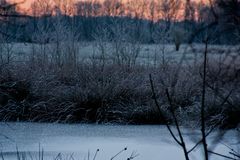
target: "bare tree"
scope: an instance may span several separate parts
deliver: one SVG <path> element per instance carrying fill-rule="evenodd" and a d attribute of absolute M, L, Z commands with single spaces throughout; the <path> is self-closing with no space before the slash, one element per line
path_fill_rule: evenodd
<path fill-rule="evenodd" d="M 235 35 L 238 40 L 238 42 L 240 41 L 239 36 L 240 38 L 240 12 L 239 14 L 240 6 L 240 2 L 237 0 L 216 0 L 216 6 L 219 7 L 219 18 L 220 24 L 222 27 L 222 32 L 225 32 L 232 35 L 233 36 Z M 234 34 L 231 34 L 232 33 Z"/>
<path fill-rule="evenodd" d="M 19 6 L 19 3 L 10 3 L 5 0 L 1 0 L 3 1 L 0 1 L 0 69 L 10 63 L 13 59 L 14 58 L 13 53 L 13 41 L 19 38 L 18 30 L 24 24 L 18 23 L 16 22 L 16 18 L 17 19 L 25 17 L 29 17 L 20 15 L 16 10 L 18 4 Z"/>
<path fill-rule="evenodd" d="M 157 14 L 156 9 L 157 5 L 156 7 L 157 3 L 154 1 L 156 0 L 151 0 L 150 5 L 149 3 L 150 18 L 150 22 L 149 26 L 150 34 L 151 37 L 150 42 L 153 42 L 154 41 L 152 37 L 153 37 L 154 27 L 154 22 L 156 21 L 157 17 L 156 18 Z"/>
<path fill-rule="evenodd" d="M 181 1 L 177 0 L 166 0 L 168 1 L 163 1 L 160 7 L 161 7 L 161 13 L 160 13 L 163 20 L 167 22 L 168 28 L 170 28 L 170 23 L 176 21 L 178 18 L 179 13 L 181 8 L 180 9 L 181 5 Z"/>
<path fill-rule="evenodd" d="M 57 14 L 61 13 L 63 15 L 73 16 L 74 14 L 74 4 L 73 0 L 53 0 L 54 4 L 53 4 L 56 8 L 58 11 L 56 12 L 59 12 L 55 14 Z"/>
<path fill-rule="evenodd" d="M 188 21 L 194 21 L 195 19 L 195 11 L 196 7 L 195 6 L 196 4 L 190 0 L 186 0 L 185 3 L 185 8 L 184 19 Z"/>
<path fill-rule="evenodd" d="M 1 29 L 0 32 L 1 36 L 5 37 L 9 39 L 10 38 L 15 39 L 19 37 L 15 34 L 8 31 L 10 27 L 15 27 L 16 31 L 17 29 L 17 28 L 21 27 L 21 24 L 18 24 L 14 23 L 17 17 L 18 18 L 27 17 L 29 16 L 21 15 L 16 11 L 17 4 L 18 5 L 20 4 L 18 3 L 9 3 L 5 0 L 1 0 L 3 1 L 0 1 L 0 18 L 1 26 L 0 24 Z"/>
<path fill-rule="evenodd" d="M 94 45 L 94 48 L 96 48 L 96 52 L 92 53 L 95 55 L 92 55 L 94 60 L 99 59 L 100 62 L 102 66 L 102 70 L 104 70 L 105 65 L 107 64 L 107 60 L 108 60 L 110 56 L 109 50 L 109 44 L 110 34 L 109 29 L 107 25 L 107 24 L 99 26 L 98 27 L 98 28 L 94 34 L 93 36 L 95 40 L 96 45 Z M 95 61 L 92 63 L 97 64 Z M 99 53 L 99 57 L 98 55 Z"/>
<path fill-rule="evenodd" d="M 186 33 L 185 32 L 182 28 L 178 27 L 173 27 L 173 29 L 171 29 L 171 34 L 172 32 L 173 39 L 175 46 L 175 50 L 178 51 L 179 51 L 181 45 L 184 41 L 184 37 Z"/>
<path fill-rule="evenodd" d="M 162 108 L 157 98 L 157 93 L 153 80 L 152 75 L 150 75 L 150 80 L 151 88 L 153 96 L 152 96 L 159 113 L 159 115 L 163 120 L 163 122 L 166 126 L 170 134 L 174 140 L 182 149 L 186 160 L 189 160 L 189 154 L 199 146 L 201 145 L 203 149 L 203 154 L 202 158 L 206 160 L 208 160 L 212 154 L 213 155 L 218 156 L 229 159 L 235 160 L 237 159 L 230 157 L 232 156 L 225 155 L 212 151 L 209 142 L 207 141 L 207 137 L 211 134 L 216 127 L 218 127 L 222 120 L 221 119 L 212 126 L 210 127 L 206 125 L 207 121 L 206 111 L 207 107 L 206 100 L 208 84 L 208 64 L 209 38 L 211 37 L 207 37 L 205 41 L 204 40 L 205 45 L 203 62 L 202 71 L 202 88 L 201 95 L 202 97 L 200 106 L 200 110 L 201 110 L 199 115 L 201 120 L 200 126 L 201 130 L 201 136 L 200 140 L 191 148 L 189 150 L 183 134 L 183 130 L 182 130 L 180 125 L 179 120 L 176 114 L 176 107 L 173 98 L 170 94 L 168 89 L 165 91 L 168 103 L 169 103 L 169 110 L 171 117 L 171 118 L 168 117 L 163 113 Z M 230 91 L 230 93 L 226 96 L 222 98 L 220 104 L 224 104 L 228 101 L 229 97 L 232 93 L 232 91 Z M 176 133 L 173 131 L 169 124 L 169 119 L 170 119 L 174 122 L 173 123 L 176 128 Z M 239 153 L 232 151 L 234 152 L 230 152 L 230 154 L 235 155 L 233 156 L 238 157 Z M 220 136 L 216 138 L 216 142 L 220 142 L 222 137 L 221 133 Z M 213 144 L 216 145 L 218 144 Z"/>
<path fill-rule="evenodd" d="M 51 25 L 52 27 L 51 21 L 51 17 L 53 14 L 52 2 L 45 0 L 37 0 L 31 5 L 31 9 L 33 16 L 33 23 L 34 31 L 31 35 L 32 47 L 32 53 L 30 58 L 32 62 L 32 65 L 37 64 L 41 66 L 46 66 L 49 60 L 49 55 L 48 50 L 49 52 L 48 44 L 51 40 Z"/>

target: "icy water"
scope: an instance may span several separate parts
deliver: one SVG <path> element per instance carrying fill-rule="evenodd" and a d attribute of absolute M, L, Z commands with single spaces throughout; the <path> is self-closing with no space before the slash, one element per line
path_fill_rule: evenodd
<path fill-rule="evenodd" d="M 127 147 L 127 150 L 123 152 L 113 159 L 120 160 L 127 160 L 131 154 L 138 155 L 135 159 L 138 160 L 184 160 L 184 156 L 180 147 L 178 147 L 169 134 L 167 130 L 164 126 L 150 125 L 141 126 L 129 125 L 91 125 L 81 124 L 75 125 L 53 124 L 23 123 L 0 123 L 0 148 L 5 159 L 16 160 L 16 149 L 24 156 L 22 158 L 33 160 L 39 160 L 39 148 L 43 148 L 43 152 L 44 160 L 84 160 L 84 159 L 88 160 L 88 154 L 90 160 L 93 160 L 96 150 L 100 149 L 95 160 L 109 160 L 120 151 Z M 224 145 L 228 145 L 235 148 L 237 147 L 237 140 L 234 131 L 229 131 L 222 139 L 221 143 L 217 145 L 211 145 L 214 146 L 212 150 L 222 154 L 227 154 L 230 150 Z M 194 143 L 199 137 L 199 132 L 185 129 L 184 133 L 185 137 L 191 137 L 186 140 L 189 148 L 194 145 Z M 191 153 L 191 159 L 196 160 L 201 159 L 201 146 Z M 224 158 L 212 156 L 212 160 L 219 160 Z M 216 133 L 209 137 L 209 141 L 213 141 Z"/>

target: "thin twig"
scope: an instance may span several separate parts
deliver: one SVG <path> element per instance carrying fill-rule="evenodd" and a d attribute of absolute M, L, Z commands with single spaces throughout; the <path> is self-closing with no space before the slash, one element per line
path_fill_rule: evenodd
<path fill-rule="evenodd" d="M 237 154 L 232 152 L 230 152 L 228 153 L 240 159 L 240 155 Z"/>
<path fill-rule="evenodd" d="M 195 146 L 194 146 L 187 152 L 190 153 L 196 148 L 196 147 L 202 143 L 203 139 L 202 139 L 196 143 Z M 211 128 L 209 132 L 206 134 L 206 139 L 208 137 L 217 126 L 216 124 L 215 126 Z"/>
<path fill-rule="evenodd" d="M 94 156 L 93 160 L 96 160 L 97 155 L 99 151 L 99 149 L 97 149 Z"/>
<path fill-rule="evenodd" d="M 139 156 L 139 154 L 135 154 L 137 153 L 135 151 L 131 153 L 131 156 L 126 160 L 131 160 Z"/>
<path fill-rule="evenodd" d="M 208 37 L 206 41 L 205 42 L 205 46 L 204 59 L 204 63 L 203 70 L 204 68 L 203 75 L 203 82 L 202 91 L 201 112 L 201 125 L 202 141 L 204 151 L 205 159 L 206 160 L 208 160 L 209 159 L 208 154 L 207 144 L 205 126 L 205 103 L 206 89 L 206 85 L 207 63 L 208 44 Z"/>
<path fill-rule="evenodd" d="M 122 153 L 123 152 L 127 150 L 127 147 L 125 147 L 125 148 L 112 157 L 110 160 L 112 160 Z"/>
<path fill-rule="evenodd" d="M 3 157 L 3 152 L 1 150 L 1 159 L 4 160 L 5 160 L 4 155 Z"/>
<path fill-rule="evenodd" d="M 238 160 L 236 159 L 231 157 L 221 154 L 211 151 L 209 151 L 207 152 L 221 157 L 233 160 Z"/>
<path fill-rule="evenodd" d="M 160 115 L 160 116 L 163 120 L 168 130 L 173 138 L 176 142 L 177 143 L 181 146 L 182 145 L 181 143 L 177 138 L 173 132 L 169 124 L 168 123 L 167 119 L 166 118 L 162 112 L 159 104 L 157 100 L 155 89 L 154 84 L 152 79 L 152 75 L 150 73 L 149 77 L 151 86 L 152 94 L 153 94 L 152 97 L 154 100 L 156 107 L 157 105 L 158 112 Z"/>
<path fill-rule="evenodd" d="M 160 108 L 160 106 L 157 100 L 155 89 L 152 78 L 151 73 L 149 76 L 153 97 L 155 104 L 157 107 L 159 113 L 165 123 L 166 126 L 174 140 L 181 146 L 184 152 L 184 153 L 186 160 L 189 160 L 189 158 L 186 146 L 181 130 L 177 119 L 175 114 L 172 102 L 172 100 L 169 93 L 167 89 L 166 88 L 166 93 L 170 107 L 170 110 L 172 115 L 174 119 L 174 122 L 176 126 L 178 133 L 179 138 L 180 136 L 180 140 L 178 139 L 177 138 L 170 127 L 165 117 Z"/>
<path fill-rule="evenodd" d="M 180 141 L 182 148 L 183 149 L 186 160 L 189 160 L 188 154 L 185 142 L 183 137 L 182 132 L 180 128 L 180 125 L 179 124 L 176 116 L 174 110 L 171 97 L 170 96 L 168 89 L 166 89 L 166 93 L 170 107 L 170 110 L 172 115 L 174 119 L 174 123 L 175 123 L 177 130 L 179 138 L 180 136 Z"/>

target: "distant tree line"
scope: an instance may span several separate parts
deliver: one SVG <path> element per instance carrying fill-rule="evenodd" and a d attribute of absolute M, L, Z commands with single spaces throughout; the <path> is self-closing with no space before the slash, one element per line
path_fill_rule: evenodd
<path fill-rule="evenodd" d="M 202 3 L 195 3 L 188 0 L 182 6 L 182 1 L 176 0 L 156 1 L 158 0 L 147 1 L 143 0 L 137 4 L 133 4 L 129 3 L 125 4 L 118 0 L 106 0 L 102 3 L 95 1 L 81 1 L 76 4 L 64 3 L 57 0 L 54 1 L 56 5 L 53 8 L 49 1 L 41 0 L 37 0 L 32 6 L 32 16 L 27 16 L 16 11 L 17 4 L 9 4 L 5 1 L 1 1 L 0 8 L 0 17 L 1 39 L 7 39 L 12 41 L 36 43 L 48 43 L 56 41 L 57 37 L 57 33 L 66 34 L 73 34 L 75 39 L 79 41 L 93 41 L 100 37 L 105 37 L 105 40 L 110 41 L 114 40 L 116 36 L 121 35 L 121 39 L 125 41 L 137 41 L 143 43 L 181 43 L 200 42 L 201 37 L 210 32 L 214 38 L 210 43 L 221 44 L 235 44 L 239 43 L 240 35 L 240 0 L 211 0 L 209 5 Z"/>

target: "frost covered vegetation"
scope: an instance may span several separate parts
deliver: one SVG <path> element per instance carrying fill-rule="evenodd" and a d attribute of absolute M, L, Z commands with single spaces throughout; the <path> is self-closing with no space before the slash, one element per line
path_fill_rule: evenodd
<path fill-rule="evenodd" d="M 240 2 L 236 0 L 210 0 L 208 5 L 191 7 L 190 1 L 186 1 L 184 10 L 180 9 L 178 0 L 170 0 L 161 2 L 157 11 L 161 16 L 160 20 L 154 17 L 156 9 L 154 0 L 150 10 L 152 17 L 146 19 L 144 12 L 139 16 L 135 9 L 136 15 L 116 15 L 121 4 L 105 0 L 101 7 L 110 9 L 106 15 L 95 15 L 95 3 L 81 3 L 76 6 L 80 14 L 74 15 L 62 11 L 67 1 L 55 1 L 54 12 L 50 12 L 53 8 L 48 2 L 38 0 L 33 5 L 33 12 L 42 9 L 42 14 L 22 15 L 16 11 L 17 4 L 11 4 L 1 0 L 0 8 L 0 120 L 6 122 L 12 121 L 74 123 L 110 123 L 133 124 L 164 124 L 177 145 L 182 149 L 186 160 L 190 160 L 190 153 L 201 145 L 203 153 L 201 157 L 207 160 L 213 155 L 230 159 L 239 159 L 239 152 L 232 149 L 229 156 L 215 152 L 208 137 L 216 128 L 238 128 L 235 132 L 239 132 L 240 112 L 240 29 Z M 186 140 L 191 136 L 185 136 L 183 126 L 200 127 L 200 139 L 192 147 Z M 219 144 L 226 133 L 224 129 L 217 133 L 217 137 L 214 143 Z M 24 159 L 24 152 L 21 156 L 17 151 L 17 160 Z M 43 158 L 43 151 L 39 151 L 39 160 Z M 180 11 L 184 13 L 184 18 L 178 18 Z M 125 148 L 112 158 L 113 159 L 127 149 Z M 129 159 L 136 158 L 132 155 Z M 56 159 L 62 159 L 57 155 Z M 97 149 L 94 159 L 98 153 Z M 145 3 L 140 7 L 145 7 Z"/>
<path fill-rule="evenodd" d="M 17 55 L 13 52 L 8 62 L 8 57 L 2 57 L 6 62 L 1 67 L 1 102 L 1 121 L 8 121 L 60 122 L 70 123 L 81 122 L 113 122 L 143 124 L 162 123 L 152 99 L 152 93 L 149 80 L 149 74 L 152 74 L 156 85 L 157 95 L 162 108 L 168 115 L 168 101 L 164 91 L 168 87 L 179 117 L 183 123 L 192 121 L 196 124 L 200 110 L 199 107 L 201 99 L 202 77 L 202 64 L 204 48 L 198 45 L 192 48 L 186 47 L 179 52 L 175 52 L 173 47 L 169 49 L 167 53 L 172 51 L 171 57 L 164 57 L 161 48 L 157 51 L 157 57 L 154 55 L 149 55 L 148 60 L 153 63 L 143 63 L 145 58 L 141 52 L 136 57 L 127 54 L 130 52 L 121 52 L 117 55 L 113 54 L 109 54 L 103 55 L 98 52 L 94 56 L 89 53 L 88 57 L 70 57 L 80 55 L 78 54 L 74 55 L 71 50 L 65 51 L 67 44 L 61 44 L 61 57 L 57 56 L 55 45 L 48 46 L 47 55 L 44 60 L 44 52 L 38 49 L 34 50 L 24 56 L 25 61 L 16 61 L 24 55 Z M 224 125 L 234 127 L 239 123 L 240 103 L 240 84 L 238 47 L 209 47 L 209 58 L 207 70 L 207 90 L 206 103 L 209 123 L 217 119 L 222 119 Z M 198 47 L 197 59 L 185 58 L 195 53 L 194 52 Z M 116 49 L 112 43 L 112 47 L 106 52 L 110 53 L 115 53 Z M 127 49 L 128 45 L 122 45 L 120 49 Z M 149 45 L 147 50 L 151 50 L 151 47 L 157 47 Z M 21 47 L 25 47 L 24 43 Z"/>
<path fill-rule="evenodd" d="M 178 21 L 176 16 L 179 11 L 177 0 L 170 0 L 160 4 L 160 11 L 162 18 L 156 22 L 155 18 L 151 20 L 144 20 L 144 17 L 111 16 L 113 11 L 106 15 L 97 17 L 86 13 L 75 16 L 69 16 L 61 11 L 60 6 L 56 6 L 56 14 L 52 13 L 47 1 L 37 1 L 35 8 L 42 9 L 44 14 L 40 17 L 23 15 L 16 12 L 15 8 L 17 4 L 9 4 L 4 1 L 0 6 L 1 35 L 0 66 L 0 120 L 5 121 L 57 122 L 66 123 L 88 122 L 107 123 L 125 123 L 144 124 L 167 123 L 159 114 L 153 99 L 157 99 L 160 107 L 166 117 L 171 117 L 169 110 L 173 109 L 181 123 L 186 125 L 193 124 L 198 125 L 202 102 L 205 104 L 206 118 L 208 125 L 219 124 L 223 127 L 237 127 L 239 121 L 240 105 L 239 42 L 239 1 L 215 1 L 208 5 L 193 9 L 187 2 L 183 21 Z M 149 74 L 154 82 L 155 96 L 150 84 Z M 82 48 L 85 43 L 90 44 L 86 54 Z M 199 14 L 197 18 L 193 15 L 198 8 L 198 13 L 206 12 L 210 14 Z M 85 4 L 81 5 L 84 11 L 88 11 Z M 205 43 L 207 38 L 206 46 L 198 43 Z M 224 43 L 229 46 L 220 45 Z M 204 90 L 204 101 L 202 99 Z M 168 103 L 171 98 L 171 105 Z M 170 123 L 173 118 L 169 118 Z"/>

